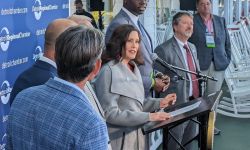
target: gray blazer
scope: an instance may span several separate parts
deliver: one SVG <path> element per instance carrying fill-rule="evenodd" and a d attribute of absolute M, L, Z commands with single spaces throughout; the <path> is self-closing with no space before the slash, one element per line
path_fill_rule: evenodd
<path fill-rule="evenodd" d="M 159 99 L 150 98 L 152 99 L 145 101 L 144 91 L 143 86 L 142 80 L 140 72 L 135 63 L 133 63 L 135 66 L 134 73 L 129 70 L 127 66 L 120 62 L 116 63 L 114 61 L 110 61 L 110 62 L 103 66 L 101 70 L 99 75 L 94 83 L 94 86 L 96 90 L 96 94 L 104 110 L 107 123 L 108 127 L 111 144 L 113 150 L 122 150 L 120 149 L 129 150 L 144 150 L 145 146 L 145 140 L 140 128 L 142 125 L 149 121 L 149 112 L 154 110 L 159 109 L 160 103 Z"/>
<path fill-rule="evenodd" d="M 142 40 L 140 44 L 140 49 L 144 59 L 144 65 L 139 66 L 139 68 L 142 78 L 144 86 L 145 94 L 147 98 L 150 94 L 150 91 L 152 83 L 150 76 L 150 75 L 153 71 L 151 55 L 153 51 L 152 47 L 153 47 L 149 34 L 146 32 L 150 40 L 151 47 L 147 46 L 146 42 L 148 43 L 147 37 L 142 37 L 141 36 Z M 132 25 L 137 28 L 137 27 L 132 21 L 128 15 L 122 10 L 120 10 L 120 11 L 114 18 L 109 25 L 105 36 L 105 42 L 107 43 L 111 37 L 111 36 L 113 32 L 119 25 L 128 24 Z"/>
<path fill-rule="evenodd" d="M 175 38 L 173 37 L 167 41 L 156 47 L 155 52 L 158 56 L 159 57 L 168 63 L 175 66 L 188 70 L 187 66 L 184 59 L 179 46 Z M 171 83 L 168 89 L 164 92 L 160 93 L 160 97 L 163 97 L 170 93 L 176 93 L 177 97 L 176 105 L 177 104 L 184 103 L 188 101 L 189 95 L 189 87 L 190 82 L 186 80 L 180 80 L 176 82 L 171 80 Z M 199 67 L 199 62 L 198 64 L 196 49 L 194 45 L 190 43 L 188 43 L 188 45 L 191 51 L 194 61 L 196 65 L 196 70 L 200 70 Z M 154 64 L 154 65 L 156 69 L 170 76 L 171 79 L 176 74 L 174 74 L 168 70 L 169 69 L 163 67 L 157 63 Z M 181 71 L 176 71 L 177 73 L 187 79 L 188 79 L 188 74 Z"/>
<path fill-rule="evenodd" d="M 194 21 L 194 30 L 192 35 L 189 41 L 195 45 L 197 49 L 197 52 L 201 70 L 207 70 L 211 64 L 212 60 L 214 61 L 215 69 L 216 70 L 218 71 L 225 70 L 229 64 L 231 59 L 231 46 L 228 32 L 226 28 L 225 19 L 221 17 L 214 15 L 213 16 L 213 26 L 215 34 L 215 43 L 216 47 L 214 48 L 207 48 L 206 43 L 205 37 L 206 27 L 200 15 L 199 14 L 195 14 L 193 19 Z"/>

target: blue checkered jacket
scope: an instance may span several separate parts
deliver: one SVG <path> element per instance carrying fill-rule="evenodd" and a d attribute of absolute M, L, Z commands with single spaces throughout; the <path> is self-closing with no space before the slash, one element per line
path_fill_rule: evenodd
<path fill-rule="evenodd" d="M 106 124 L 104 123 L 102 118 L 93 109 L 86 96 L 78 90 L 51 78 L 48 82 L 43 85 L 29 88 L 19 93 L 12 105 L 9 116 L 7 127 L 7 149 L 28 150 L 64 150 L 68 149 L 87 150 L 106 150 L 108 145 L 108 136 Z"/>

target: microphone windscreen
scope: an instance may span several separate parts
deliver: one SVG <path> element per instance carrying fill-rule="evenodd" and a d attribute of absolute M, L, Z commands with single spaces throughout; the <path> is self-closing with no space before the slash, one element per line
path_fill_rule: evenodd
<path fill-rule="evenodd" d="M 154 62 L 158 57 L 158 55 L 156 53 L 152 53 L 151 56 L 151 58 Z"/>

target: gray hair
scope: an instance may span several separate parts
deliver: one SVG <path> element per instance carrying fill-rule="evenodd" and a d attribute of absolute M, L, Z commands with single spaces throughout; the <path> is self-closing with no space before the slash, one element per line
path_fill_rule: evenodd
<path fill-rule="evenodd" d="M 103 34 L 99 30 L 92 28 L 88 28 L 81 26 L 74 26 L 76 27 L 71 27 L 61 34 L 58 38 L 56 42 L 56 46 L 55 50 L 56 50 L 55 58 L 57 66 L 57 70 L 59 77 L 65 80 L 69 81 L 78 82 L 84 80 L 93 70 L 97 60 L 101 58 L 102 51 L 105 45 L 104 42 L 104 38 Z"/>

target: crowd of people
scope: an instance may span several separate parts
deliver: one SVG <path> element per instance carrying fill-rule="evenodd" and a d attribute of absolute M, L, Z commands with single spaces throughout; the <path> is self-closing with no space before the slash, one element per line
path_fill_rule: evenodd
<path fill-rule="evenodd" d="M 75 4 L 77 8 L 76 14 L 67 18 L 56 19 L 47 26 L 45 34 L 44 55 L 32 66 L 19 75 L 14 85 L 10 99 L 11 109 L 9 115 L 7 127 L 7 149 L 60 149 L 140 150 L 149 149 L 148 136 L 143 135 L 141 128 L 145 123 L 163 121 L 173 117 L 168 113 L 156 110 L 163 109 L 171 105 L 182 104 L 197 98 L 205 94 L 210 94 L 220 90 L 223 79 L 223 73 L 230 61 L 230 44 L 224 18 L 211 14 L 211 0 L 196 0 L 197 12 L 194 16 L 188 12 L 183 11 L 175 13 L 172 23 L 174 34 L 172 38 L 153 49 L 151 38 L 147 31 L 139 20 L 139 16 L 143 14 L 147 6 L 147 0 L 124 0 L 122 8 L 109 25 L 105 35 L 97 28 L 91 16 L 83 17 L 82 0 L 76 0 Z M 185 145 L 186 150 L 192 150 L 196 146 L 193 142 L 185 144 L 198 134 L 198 125 L 192 121 L 186 121 L 171 129 L 175 139 L 171 136 L 168 140 L 168 150 L 178 150 L 181 146 L 176 143 L 176 139 Z M 206 87 L 201 87 L 197 76 L 179 71 L 175 72 L 186 79 L 181 81 L 172 80 L 176 74 L 154 62 L 152 56 L 154 52 L 163 60 L 172 65 L 194 72 L 200 72 L 218 78 L 220 82 L 209 82 Z"/>

